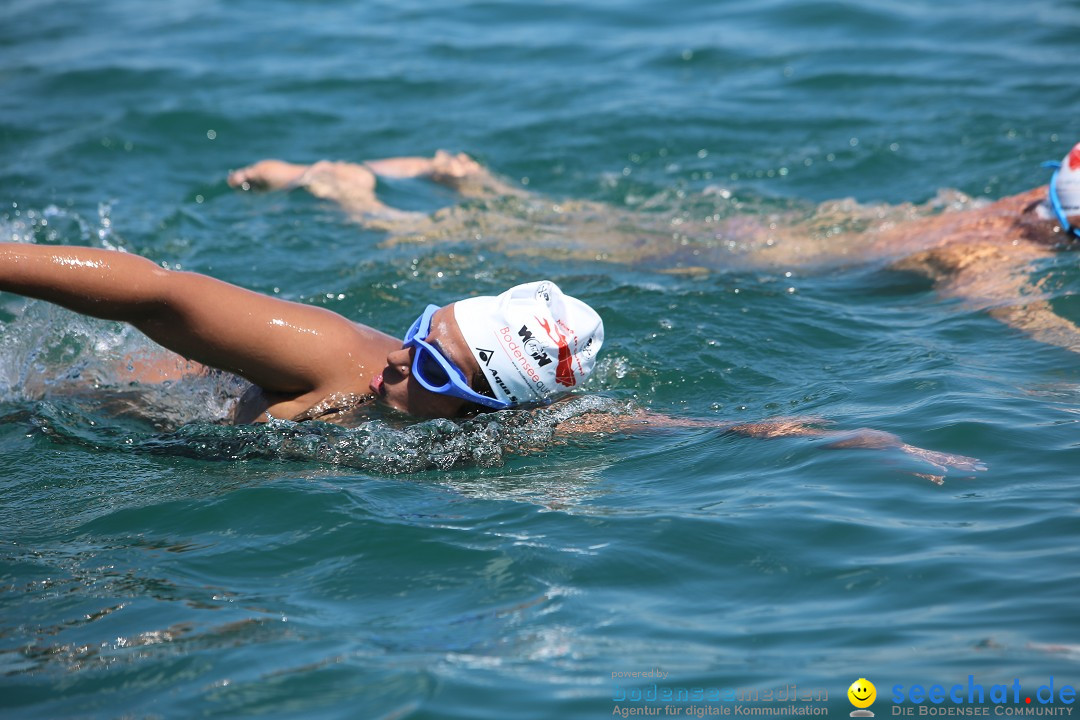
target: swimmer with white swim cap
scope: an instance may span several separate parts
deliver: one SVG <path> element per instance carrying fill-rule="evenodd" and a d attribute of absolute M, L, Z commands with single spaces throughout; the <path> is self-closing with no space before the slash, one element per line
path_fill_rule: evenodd
<path fill-rule="evenodd" d="M 471 298 L 454 303 L 455 318 L 491 388 L 498 400 L 510 406 L 526 403 L 547 402 L 579 385 L 591 373 L 604 338 L 602 321 L 597 313 L 584 302 L 564 294 L 553 282 L 543 281 L 516 286 L 495 298 Z"/>
<path fill-rule="evenodd" d="M 446 306 L 429 305 L 401 339 L 351 321 L 331 311 L 256 293 L 200 274 L 168 270 L 144 258 L 127 253 L 92 248 L 0 243 L 0 290 L 53 302 L 85 315 L 128 323 L 172 352 L 172 377 L 164 366 L 129 380 L 151 382 L 174 379 L 185 370 L 206 366 L 233 373 L 253 383 L 231 420 L 241 424 L 275 419 L 338 420 L 369 399 L 417 417 L 462 417 L 481 411 L 545 404 L 579 387 L 591 373 L 604 338 L 603 322 L 593 309 L 546 280 L 519 285 L 495 297 L 468 298 Z M 737 423 L 669 417 L 641 409 L 625 413 L 594 413 L 557 422 L 557 431 L 607 433 L 642 427 L 705 427 L 761 438 L 793 436 L 834 439 L 834 447 L 895 448 L 940 468 L 983 469 L 978 460 L 911 447 L 892 434 L 865 429 L 846 431 L 824 429 L 792 419 Z"/>
<path fill-rule="evenodd" d="M 497 296 L 472 297 L 442 308 L 430 304 L 405 334 L 403 347 L 388 354 L 386 369 L 370 385 L 379 400 L 402 411 L 423 415 L 419 405 L 436 406 L 452 417 L 463 412 L 451 404 L 462 401 L 490 410 L 547 403 L 581 385 L 591 372 L 604 338 L 603 323 L 598 314 L 584 302 L 567 295 L 552 281 L 540 281 L 519 285 Z M 425 397 L 425 392 L 443 397 Z"/>
<path fill-rule="evenodd" d="M 416 417 L 458 417 L 476 412 L 547 403 L 580 386 L 592 370 L 603 339 L 603 322 L 593 309 L 547 280 L 520 285 L 496 297 L 474 297 L 442 307 L 430 304 L 401 339 L 351 321 L 328 310 L 263 295 L 200 274 L 167 270 L 139 256 L 101 249 L 0 243 L 0 290 L 46 300 L 87 315 L 130 323 L 157 343 L 195 364 L 227 371 L 249 380 L 254 386 L 241 401 L 233 421 L 244 423 L 280 419 L 325 419 L 370 399 Z M 139 377 L 132 380 L 172 380 L 160 371 L 156 377 Z"/>

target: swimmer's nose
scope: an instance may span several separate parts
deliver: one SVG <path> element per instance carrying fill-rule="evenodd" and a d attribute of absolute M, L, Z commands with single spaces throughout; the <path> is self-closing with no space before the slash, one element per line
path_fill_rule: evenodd
<path fill-rule="evenodd" d="M 412 355 L 413 349 L 405 347 L 392 351 L 388 354 L 386 359 L 387 365 L 397 371 L 403 377 L 409 377 L 411 370 Z"/>

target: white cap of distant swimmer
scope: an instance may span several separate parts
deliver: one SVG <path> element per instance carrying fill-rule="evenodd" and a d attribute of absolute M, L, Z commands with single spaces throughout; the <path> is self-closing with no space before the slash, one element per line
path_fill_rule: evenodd
<path fill-rule="evenodd" d="M 1062 161 L 1058 173 L 1056 182 L 1059 201 L 1066 217 L 1080 215 L 1080 143 L 1077 143 Z M 1043 219 L 1056 219 L 1048 199 L 1039 205 L 1038 212 Z"/>
<path fill-rule="evenodd" d="M 457 301 L 453 306 L 457 324 L 483 371 L 496 398 L 514 405 L 547 402 L 581 384 L 593 370 L 597 353 L 604 340 L 603 321 L 588 304 L 563 293 L 555 283 L 544 280 L 515 286 L 496 297 L 484 296 Z"/>

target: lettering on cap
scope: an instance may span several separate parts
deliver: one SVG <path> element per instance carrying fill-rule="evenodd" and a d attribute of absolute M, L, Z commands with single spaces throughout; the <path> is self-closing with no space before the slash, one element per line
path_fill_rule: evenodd
<path fill-rule="evenodd" d="M 539 341 L 535 339 L 534 335 L 525 324 L 521 328 L 518 332 L 526 352 L 536 361 L 539 367 L 544 367 L 552 362 L 551 358 L 547 355 Z"/>
<path fill-rule="evenodd" d="M 510 402 L 517 403 L 519 399 L 512 393 L 506 384 L 502 379 L 496 369 L 490 367 L 489 371 L 499 387 L 501 388 L 508 397 Z"/>

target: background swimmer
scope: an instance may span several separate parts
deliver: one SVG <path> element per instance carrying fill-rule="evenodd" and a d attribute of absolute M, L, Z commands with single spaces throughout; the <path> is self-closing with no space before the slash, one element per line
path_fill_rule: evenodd
<path fill-rule="evenodd" d="M 360 223 L 389 232 L 391 243 L 472 237 L 514 254 L 560 254 L 568 258 L 598 259 L 675 273 L 703 273 L 716 270 L 818 268 L 874 263 L 894 269 L 919 273 L 931 279 L 941 296 L 960 300 L 1044 342 L 1080 352 L 1080 327 L 1057 314 L 1029 277 L 1033 264 L 1075 240 L 1050 210 L 1045 185 L 971 210 L 951 211 L 937 204 L 859 209 L 851 203 L 826 203 L 808 218 L 786 215 L 686 218 L 623 210 L 594 202 L 554 201 L 530 194 L 498 178 L 464 154 L 453 155 L 440 151 L 431 158 L 404 157 L 370 161 L 361 164 L 321 161 L 308 166 L 267 159 L 229 174 L 229 184 L 236 188 L 275 190 L 301 188 L 337 203 Z M 381 203 L 375 192 L 378 178 L 424 177 L 456 189 L 472 203 L 425 213 L 401 211 Z M 1080 147 L 1078 143 L 1064 160 L 1059 181 L 1065 217 L 1080 218 Z"/>

